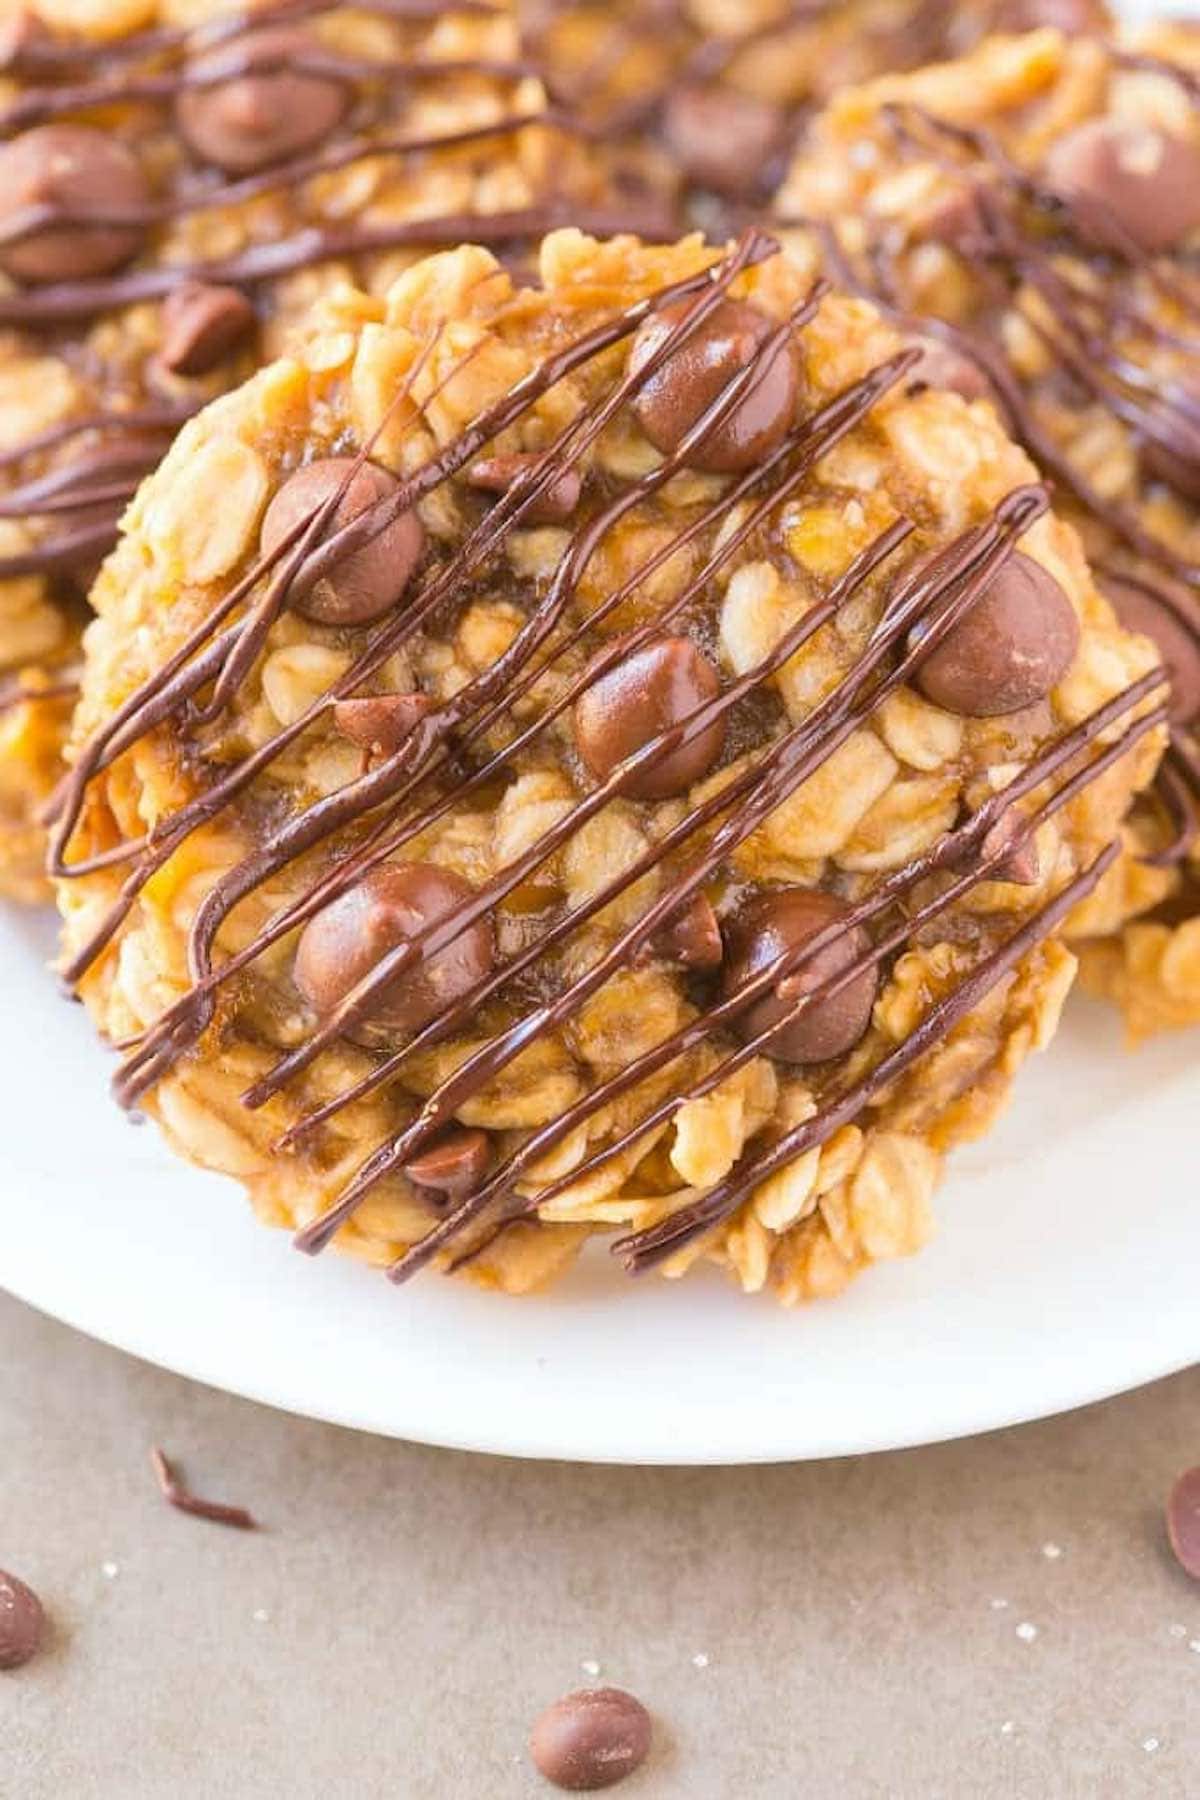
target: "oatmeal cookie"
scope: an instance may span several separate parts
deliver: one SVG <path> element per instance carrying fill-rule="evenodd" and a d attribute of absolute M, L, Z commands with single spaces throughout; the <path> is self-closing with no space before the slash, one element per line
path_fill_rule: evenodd
<path fill-rule="evenodd" d="M 556 221 L 587 219 L 593 191 L 577 182 L 568 208 L 561 193 L 574 167 L 571 143 L 544 126 L 545 94 L 520 57 L 515 19 L 505 4 L 335 6 L 328 0 L 292 0 L 239 12 L 210 0 L 40 0 L 0 21 L 0 674 L 15 673 L 25 698 L 0 727 L 0 887 L 34 888 L 42 851 L 32 818 L 52 776 L 64 707 L 36 698 L 38 688 L 60 689 L 76 652 L 86 588 L 114 540 L 120 512 L 187 416 L 279 353 L 293 321 L 321 294 L 349 281 L 378 292 L 427 249 L 473 236 L 517 252 Z M 631 203 L 611 217 L 590 209 L 598 231 L 631 220 Z"/>
<path fill-rule="evenodd" d="M 942 1151 L 987 1127 L 1023 1058 L 1050 1038 L 1075 965 L 1057 926 L 1107 868 L 1131 793 L 1152 778 L 1163 738 L 1162 680 L 1149 643 L 1122 630 L 1025 457 L 990 412 L 909 381 L 914 355 L 866 302 L 815 292 L 761 232 L 718 254 L 697 236 L 663 248 L 562 230 L 544 241 L 537 285 L 522 288 L 485 248 L 460 248 L 410 267 L 384 295 L 333 293 L 294 352 L 192 420 L 129 509 L 122 541 L 100 575 L 55 850 L 69 976 L 124 1060 L 117 1084 L 191 1160 L 242 1177 L 264 1219 L 296 1227 L 307 1250 L 335 1241 L 405 1276 L 429 1260 L 513 1292 L 547 1281 L 593 1232 L 614 1230 L 625 1262 L 677 1274 L 704 1256 L 786 1301 L 838 1291 L 864 1264 L 920 1246 Z"/>
<path fill-rule="evenodd" d="M 1133 1034 L 1200 1021 L 1200 387 L 1195 374 L 1200 315 L 1195 259 L 1200 247 L 1200 28 L 1177 24 L 1110 41 L 1069 40 L 1052 30 L 990 42 L 968 59 L 881 81 L 841 95 L 814 122 L 778 202 L 782 216 L 815 225 L 791 241 L 803 267 L 825 266 L 884 305 L 926 348 L 919 376 L 954 386 L 972 402 L 994 404 L 1046 473 L 1081 530 L 1103 587 L 1130 628 L 1153 636 L 1174 683 L 1170 749 L 1153 795 L 1129 820 L 1126 855 L 1076 921 L 1088 983 L 1120 999 Z"/>
<path fill-rule="evenodd" d="M 1028 30 L 1047 23 L 1076 34 L 1105 29 L 1110 16 L 1102 0 L 517 0 L 525 53 L 535 59 L 553 103 L 584 129 L 609 163 L 623 192 L 645 189 L 674 198 L 685 220 L 714 231 L 733 228 L 747 210 L 760 206 L 779 185 L 805 113 L 846 85 L 964 52 L 991 32 Z"/>

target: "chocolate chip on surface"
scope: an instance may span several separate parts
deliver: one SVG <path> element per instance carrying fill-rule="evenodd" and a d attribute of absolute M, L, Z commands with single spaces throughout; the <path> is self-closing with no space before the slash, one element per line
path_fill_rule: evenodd
<path fill-rule="evenodd" d="M 27 1584 L 11 1573 L 0 1569 L 0 1670 L 11 1670 L 21 1667 L 36 1655 L 41 1645 L 45 1629 L 45 1614 L 39 1598 Z"/>
<path fill-rule="evenodd" d="M 1170 717 L 1175 723 L 1184 724 L 1200 719 L 1200 605 L 1192 604 L 1192 622 L 1190 626 L 1164 595 L 1161 599 L 1140 582 L 1107 575 L 1100 584 L 1126 628 L 1150 637 L 1156 645 L 1171 683 Z M 1182 611 L 1186 605 L 1181 596 L 1179 604 Z"/>
<path fill-rule="evenodd" d="M 336 701 L 333 709 L 335 726 L 348 739 L 365 750 L 384 756 L 394 755 L 417 723 L 433 709 L 433 702 L 424 693 L 412 692 Z"/>
<path fill-rule="evenodd" d="M 545 490 L 522 511 L 520 525 L 563 523 L 574 514 L 583 487 L 583 479 L 579 469 L 571 467 L 556 476 Z M 517 478 L 541 458 L 537 451 L 494 455 L 471 464 L 467 477 L 472 486 L 493 494 L 505 494 Z"/>
<path fill-rule="evenodd" d="M 162 306 L 162 342 L 159 360 L 173 373 L 190 376 L 206 373 L 227 357 L 256 327 L 256 313 L 251 303 L 237 287 L 188 281 L 168 295 Z"/>
<path fill-rule="evenodd" d="M 553 1704 L 535 1722 L 529 1740 L 530 1753 L 539 1772 L 557 1787 L 572 1792 L 595 1791 L 615 1785 L 634 1772 L 642 1764 L 651 1746 L 652 1724 L 648 1711 L 635 1697 L 623 1690 L 608 1687 L 574 1691 Z"/>
<path fill-rule="evenodd" d="M 350 104 L 348 88 L 337 80 L 297 72 L 287 66 L 321 50 L 318 41 L 307 33 L 282 27 L 259 30 L 194 60 L 188 67 L 192 75 L 215 74 L 235 60 L 245 65 L 244 71 L 208 85 L 186 89 L 176 100 L 176 117 L 182 137 L 197 156 L 230 174 L 243 174 L 262 168 L 317 145 L 337 126 Z"/>
<path fill-rule="evenodd" d="M 601 781 L 618 765 L 656 737 L 686 719 L 720 692 L 720 680 L 710 660 L 686 637 L 664 636 L 644 645 L 596 679 L 575 701 L 574 720 L 578 751 L 594 776 Z M 624 789 L 625 795 L 644 800 L 661 799 L 679 794 L 709 771 L 721 753 L 725 737 L 724 721 L 718 718 L 685 744 L 652 760 Z"/>
<path fill-rule="evenodd" d="M 788 952 L 801 946 L 829 927 L 841 924 L 850 909 L 844 901 L 821 890 L 793 887 L 757 896 L 748 903 L 727 928 L 728 949 L 723 984 L 726 1000 Z M 773 1057 L 798 1064 L 819 1063 L 844 1053 L 857 1043 L 868 1027 L 878 985 L 878 969 L 870 964 L 838 991 L 806 1008 L 765 1047 Z M 870 948 L 870 940 L 861 926 L 845 927 L 810 959 L 779 978 L 732 1023 L 742 1041 L 749 1041 L 783 1018 L 803 995 L 839 974 Z"/>
<path fill-rule="evenodd" d="M 486 1133 L 480 1129 L 455 1127 L 444 1133 L 416 1157 L 403 1165 L 403 1172 L 414 1185 L 455 1200 L 477 1190 L 482 1183 L 490 1163 L 490 1142 Z"/>
<path fill-rule="evenodd" d="M 1147 124 L 1105 117 L 1088 121 L 1059 138 L 1046 159 L 1045 174 L 1051 188 L 1069 201 L 1075 197 L 1087 203 L 1087 216 L 1079 222 L 1085 234 L 1104 247 L 1121 251 L 1127 239 L 1144 252 L 1153 255 L 1173 248 L 1200 226 L 1200 145 Z"/>
<path fill-rule="evenodd" d="M 382 864 L 316 914 L 303 928 L 295 955 L 294 981 L 319 1016 L 327 1017 L 385 956 L 470 899 L 475 890 L 454 872 L 428 863 Z M 366 1016 L 348 1027 L 346 1036 L 372 1046 L 391 1035 L 415 1031 L 453 1004 L 489 973 L 493 960 L 493 935 L 488 919 L 478 919 L 433 956 L 425 955 L 376 995 Z"/>
<path fill-rule="evenodd" d="M 9 222 L 33 208 L 53 208 L 85 213 L 137 211 L 149 198 L 148 184 L 135 154 L 113 134 L 86 125 L 58 123 L 35 127 L 0 147 L 0 224 Z M 135 254 L 144 236 L 141 225 L 70 223 L 47 225 L 0 247 L 0 266 L 20 282 L 43 283 L 74 280 L 110 273 Z"/>
<path fill-rule="evenodd" d="M 957 624 L 919 666 L 913 679 L 925 697 L 947 710 L 971 717 L 990 717 L 1015 712 L 1045 697 L 1068 670 L 1079 644 L 1079 624 L 1068 597 L 1054 577 L 1038 563 L 1018 552 L 1009 556 Z M 909 644 L 919 643 L 924 627 L 914 629 Z"/>
<path fill-rule="evenodd" d="M 415 512 L 403 512 L 366 544 L 342 557 L 309 588 L 300 581 L 291 603 L 293 610 L 321 624 L 353 625 L 371 622 L 390 609 L 403 595 L 419 562 L 425 541 L 424 528 Z M 348 484 L 333 514 L 316 541 L 323 544 L 362 513 L 394 492 L 399 484 L 392 475 L 374 463 L 363 463 L 351 476 L 352 457 L 332 457 L 309 463 L 290 477 L 274 496 L 263 518 L 259 546 L 268 556 L 301 521 L 316 511 L 344 483 Z"/>
<path fill-rule="evenodd" d="M 723 300 L 642 384 L 632 406 L 646 437 L 664 454 L 671 453 L 727 386 L 754 359 L 775 325 L 760 309 L 740 300 Z M 794 421 L 798 382 L 795 345 L 786 337 L 757 370 L 749 391 L 688 455 L 689 466 L 706 472 L 733 473 L 750 468 L 777 447 Z M 690 301 L 673 303 L 651 314 L 639 327 L 630 349 L 629 370 L 640 371 L 687 312 Z"/>
<path fill-rule="evenodd" d="M 773 103 L 722 84 L 688 84 L 671 91 L 663 117 L 663 137 L 676 164 L 689 180 L 729 199 L 747 199 L 770 189 L 784 138 L 784 115 Z"/>
<path fill-rule="evenodd" d="M 1176 1558 L 1185 1572 L 1195 1579 L 1200 1581 L 1200 1467 L 1194 1467 L 1181 1474 L 1173 1485 L 1167 1502 L 1166 1519 L 1169 1540 Z"/>

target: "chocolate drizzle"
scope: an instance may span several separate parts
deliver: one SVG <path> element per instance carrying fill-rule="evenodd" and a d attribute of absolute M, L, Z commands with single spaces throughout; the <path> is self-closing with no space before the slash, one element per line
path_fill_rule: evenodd
<path fill-rule="evenodd" d="M 194 831 L 216 819 L 318 716 L 355 693 L 442 608 L 464 595 L 521 520 L 529 518 L 663 362 L 700 330 L 743 270 L 774 252 L 771 240 L 752 230 L 714 267 L 641 300 L 557 351 L 386 498 L 331 532 L 337 493 L 236 584 L 208 619 L 85 746 L 60 801 L 52 864 L 63 878 L 121 860 L 130 864 L 116 902 L 68 973 L 79 981 L 119 929 L 146 880 Z M 771 678 L 882 571 L 897 566 L 885 612 L 855 664 L 799 724 L 778 720 L 737 773 L 588 898 L 567 908 L 346 1090 L 297 1117 L 278 1148 L 304 1144 L 344 1107 L 395 1080 L 414 1055 L 451 1037 L 502 994 L 513 1016 L 434 1089 L 405 1128 L 373 1150 L 332 1205 L 297 1236 L 302 1249 L 319 1251 L 372 1188 L 444 1142 L 461 1109 L 539 1039 L 564 1029 L 611 976 L 631 965 L 704 890 L 738 846 L 921 666 L 989 585 L 1048 502 L 1040 487 L 1023 487 L 930 563 L 892 564 L 915 527 L 902 517 L 880 533 L 759 663 L 617 765 L 534 843 L 483 885 L 390 950 L 242 1099 L 254 1109 L 290 1085 L 408 971 L 442 953 L 495 909 L 640 774 L 752 702 L 765 703 Z M 189 938 L 190 989 L 130 1046 L 116 1089 L 132 1105 L 194 1048 L 215 1017 L 220 994 L 266 950 L 505 772 L 520 751 L 543 737 L 601 671 L 701 604 L 713 581 L 832 448 L 908 375 L 920 352 L 900 352 L 791 429 L 762 464 L 726 485 L 577 624 L 570 617 L 581 576 L 607 533 L 672 479 L 756 388 L 784 339 L 804 326 L 821 298 L 820 287 L 767 337 L 656 467 L 592 503 L 507 651 L 452 698 L 419 712 L 401 744 L 331 795 L 290 815 L 219 879 L 197 911 Z M 130 745 L 166 724 L 188 741 L 231 702 L 287 597 L 372 539 L 443 481 L 469 473 L 484 449 L 557 382 L 631 336 L 650 313 L 684 302 L 655 354 L 618 376 L 527 464 L 446 562 L 433 562 L 393 615 L 368 631 L 350 668 L 308 711 L 157 824 L 152 835 L 73 865 L 69 848 L 93 779 Z M 1027 842 L 1040 824 L 1164 719 L 1157 670 L 1054 743 L 935 848 L 889 876 L 851 910 L 845 927 L 871 926 L 869 962 L 880 965 Z M 437 1224 L 391 1271 L 400 1280 L 443 1251 L 468 1258 L 500 1228 L 537 1208 L 513 1191 L 531 1164 L 599 1110 L 700 1044 L 720 1040 L 735 1002 L 704 1006 L 686 1027 L 572 1104 L 460 1197 L 448 1195 Z M 1112 845 L 934 1008 L 911 1040 L 848 1090 L 825 1095 L 808 1127 L 814 1142 L 871 1103 L 883 1085 L 933 1045 L 1058 922 L 1116 854 Z M 486 748 L 486 735 L 539 678 L 607 619 L 667 558 L 704 534 L 705 558 L 650 624 L 614 641 L 497 751 Z M 756 1182 L 796 1152 L 790 1139 L 749 1152 L 731 1176 L 657 1238 L 624 1242 L 632 1266 L 642 1266 L 727 1215 Z M 323 844 L 328 867 L 231 957 L 216 961 L 216 935 L 230 912 L 286 867 Z M 652 870 L 660 875 L 658 896 L 584 968 L 559 986 L 527 986 L 596 915 Z M 589 1159 L 595 1167 L 669 1118 L 688 1096 L 708 1092 L 765 1046 L 755 1039 Z M 828 927 L 739 990 L 737 1006 L 809 963 L 842 927 Z M 862 959 L 794 1002 L 796 1013 L 862 971 Z M 1037 793 L 1041 804 L 1026 816 L 1019 803 Z"/>

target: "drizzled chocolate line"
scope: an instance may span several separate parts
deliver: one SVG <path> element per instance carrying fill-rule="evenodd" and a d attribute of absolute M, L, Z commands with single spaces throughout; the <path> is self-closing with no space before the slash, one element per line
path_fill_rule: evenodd
<path fill-rule="evenodd" d="M 272 563 L 257 564 L 208 621 L 84 751 L 59 816 L 56 853 L 62 863 L 90 781 L 116 750 L 174 714 L 184 728 L 205 683 L 220 680 L 276 606 L 370 539 L 473 457 L 556 381 L 629 335 L 650 311 L 683 294 L 689 302 L 656 356 L 593 399 L 473 530 L 449 563 L 431 573 L 396 617 L 371 634 L 353 666 L 307 713 L 157 827 L 108 919 L 74 966 L 77 978 L 118 928 L 145 877 L 194 830 L 215 818 L 333 700 L 353 692 L 504 543 L 510 531 L 713 309 L 738 271 L 770 251 L 770 242 L 751 232 L 721 265 L 637 303 L 556 354 L 386 499 L 310 548 L 323 529 L 317 516 L 303 522 L 260 600 L 251 594 Z M 408 1127 L 372 1152 L 328 1210 L 298 1237 L 302 1248 L 320 1249 L 373 1185 L 426 1145 L 463 1105 L 543 1033 L 556 1031 L 699 890 L 723 862 L 930 654 L 964 615 L 1047 504 L 1037 487 L 1020 489 L 930 565 L 911 569 L 894 584 L 886 612 L 857 662 L 807 718 L 761 746 L 758 758 L 586 902 L 564 913 L 544 934 L 383 1063 L 377 1086 L 420 1044 L 432 1042 L 639 880 L 679 852 L 686 859 L 651 905 L 583 975 L 491 1038 L 433 1092 Z M 513 744 L 406 818 L 400 811 L 445 764 L 449 726 L 476 742 L 509 696 L 557 660 L 583 629 L 541 654 L 594 551 L 612 526 L 693 457 L 732 410 L 754 391 L 791 320 L 769 335 L 663 463 L 618 494 L 575 532 L 553 579 L 501 662 L 421 722 L 395 755 L 297 815 L 220 880 L 198 911 L 189 942 L 192 989 L 147 1031 L 117 1079 L 121 1098 L 132 1102 L 174 1065 L 210 1022 L 217 987 L 283 935 L 509 763 Z M 769 655 L 723 692 L 621 763 L 554 828 L 464 902 L 394 950 L 244 1098 L 257 1105 L 297 1075 L 397 977 L 454 942 L 645 769 L 684 746 L 767 682 L 905 541 L 913 527 L 901 519 L 863 550 L 823 602 L 812 608 Z M 703 507 L 668 549 L 725 518 L 736 501 L 751 504 L 734 537 L 738 548 L 822 456 L 907 374 L 919 352 L 893 357 L 791 433 L 772 458 Z M 217 969 L 211 963 L 217 928 L 233 907 L 294 858 L 370 820 L 367 840 L 264 927 L 251 945 Z M 1091 739 L 1085 731 L 1069 736 L 1026 781 L 976 816 L 979 832 Z M 480 1212 L 478 1199 L 465 1203 L 403 1258 L 396 1275 L 409 1273 Z M 687 610 L 733 551 L 720 545 L 666 615 Z M 612 1096 L 602 1083 L 557 1124 L 565 1131 Z M 522 746 L 560 714 L 571 697 L 516 737 Z M 998 858 L 990 853 L 954 887 L 964 893 Z M 669 551 L 665 545 L 627 579 L 630 592 Z M 486 1206 L 509 1180 L 505 1169 L 484 1189 Z M 1147 697 L 1158 673 L 1124 698 L 1126 707 Z M 946 853 L 947 861 L 976 847 L 968 833 Z M 329 1117 L 362 1087 L 329 1103 L 319 1116 Z M 1132 729 L 1139 737 L 1159 722 L 1153 712 Z M 317 1122 L 311 1113 L 293 1128 L 299 1138 Z M 250 606 L 240 625 L 227 623 L 235 606 Z M 698 847 L 689 843 L 712 825 L 712 837 Z"/>

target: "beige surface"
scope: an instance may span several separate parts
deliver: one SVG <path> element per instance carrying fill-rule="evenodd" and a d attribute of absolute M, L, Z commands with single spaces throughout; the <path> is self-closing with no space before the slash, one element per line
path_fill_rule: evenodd
<path fill-rule="evenodd" d="M 1175 1472 L 1200 1458 L 1200 1370 L 1081 1414 L 972 1442 L 885 1457 L 740 1471 L 633 1470 L 521 1464 L 377 1441 L 265 1411 L 147 1368 L 0 1298 L 0 1560 L 38 1586 L 57 1627 L 49 1654 L 0 1683 L 0 1797 L 11 1800 L 495 1800 L 550 1793 L 522 1757 L 526 1725 L 543 1703 L 585 1680 L 584 1660 L 641 1695 L 659 1720 L 659 1761 L 617 1792 L 631 1800 L 927 1800 L 998 1795 L 1104 1800 L 1200 1793 L 1200 1592 L 1166 1556 L 1159 1503 Z M 201 1492 L 252 1506 L 270 1528 L 248 1537 L 176 1514 L 157 1498 L 145 1456 L 155 1440 L 179 1458 Z"/>

